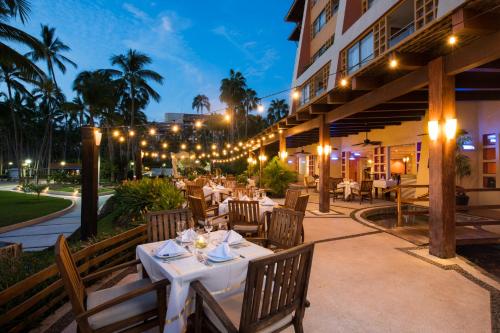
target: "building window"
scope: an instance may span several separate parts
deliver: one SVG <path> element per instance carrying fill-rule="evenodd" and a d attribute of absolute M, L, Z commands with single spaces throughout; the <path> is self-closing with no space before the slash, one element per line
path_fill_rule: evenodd
<path fill-rule="evenodd" d="M 319 33 L 326 23 L 326 12 L 324 9 L 318 16 L 315 20 L 313 24 L 313 38 Z"/>
<path fill-rule="evenodd" d="M 301 96 L 301 103 L 302 105 L 308 103 L 310 99 L 310 84 L 308 83 L 302 87 Z"/>
<path fill-rule="evenodd" d="M 354 72 L 367 64 L 374 57 L 373 52 L 374 48 L 373 35 L 374 34 L 370 33 L 367 35 L 348 49 L 347 54 L 348 58 L 347 65 L 348 65 L 347 72 L 350 74 Z"/>
<path fill-rule="evenodd" d="M 332 44 L 333 46 L 334 36 L 333 34 L 321 47 L 318 51 L 315 52 L 311 58 L 311 64 L 315 62 L 319 57 L 329 49 Z"/>

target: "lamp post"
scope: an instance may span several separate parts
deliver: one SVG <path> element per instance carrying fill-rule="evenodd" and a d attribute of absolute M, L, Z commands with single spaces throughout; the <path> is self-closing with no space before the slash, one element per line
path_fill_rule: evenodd
<path fill-rule="evenodd" d="M 82 138 L 82 151 L 81 155 L 82 159 L 82 179 L 81 202 L 81 239 L 86 240 L 93 236 L 97 236 L 97 221 L 98 199 L 98 172 L 99 148 L 103 134 L 93 127 L 86 126 L 81 128 Z"/>
<path fill-rule="evenodd" d="M 407 172 L 407 164 L 409 161 L 409 157 L 403 157 L 404 167 L 404 173 L 406 176 Z"/>

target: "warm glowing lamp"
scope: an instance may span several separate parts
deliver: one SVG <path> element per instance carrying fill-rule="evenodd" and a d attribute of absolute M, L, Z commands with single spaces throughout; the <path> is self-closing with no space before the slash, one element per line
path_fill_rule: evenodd
<path fill-rule="evenodd" d="M 447 119 L 445 123 L 445 134 L 448 140 L 454 139 L 456 134 L 457 128 L 457 119 Z"/>
<path fill-rule="evenodd" d="M 292 93 L 292 97 L 294 100 L 298 100 L 300 98 L 300 94 L 298 90 L 294 90 Z"/>
<path fill-rule="evenodd" d="M 102 137 L 102 132 L 98 131 L 100 130 L 95 130 L 94 133 L 95 138 L 95 142 L 96 146 L 100 146 L 101 141 Z"/>
<path fill-rule="evenodd" d="M 439 135 L 439 123 L 437 120 L 433 120 L 428 122 L 428 133 L 430 140 L 435 141 L 436 141 Z"/>

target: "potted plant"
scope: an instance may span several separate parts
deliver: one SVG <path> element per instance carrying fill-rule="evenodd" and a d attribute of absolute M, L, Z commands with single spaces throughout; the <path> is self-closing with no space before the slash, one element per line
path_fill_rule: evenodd
<path fill-rule="evenodd" d="M 472 138 L 466 135 L 462 135 L 457 139 L 457 143 L 455 157 L 455 170 L 457 185 L 459 185 L 464 177 L 471 175 L 472 171 L 471 163 L 469 157 L 461 152 L 463 144 L 468 142 L 472 142 Z M 463 206 L 467 206 L 469 202 L 469 197 L 461 186 L 456 186 L 456 205 Z"/>

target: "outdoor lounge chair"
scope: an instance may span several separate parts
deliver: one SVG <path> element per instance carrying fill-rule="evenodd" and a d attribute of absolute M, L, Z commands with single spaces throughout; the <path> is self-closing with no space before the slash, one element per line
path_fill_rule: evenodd
<path fill-rule="evenodd" d="M 141 332 L 159 326 L 159 332 L 163 332 L 165 321 L 167 287 L 170 283 L 166 279 L 153 283 L 148 279 L 143 279 L 127 284 L 113 287 L 92 292 L 88 292 L 83 283 L 108 275 L 114 271 L 137 265 L 140 261 L 136 260 L 109 268 L 93 273 L 82 278 L 63 235 L 60 235 L 55 245 L 55 257 L 65 289 L 69 297 L 78 327 L 78 332 Z"/>
<path fill-rule="evenodd" d="M 298 246 L 282 252 L 253 260 L 249 262 L 244 292 L 218 300 L 215 299 L 200 281 L 194 281 L 191 286 L 196 296 L 195 332 L 277 332 L 293 324 L 295 332 L 303 332 L 303 319 L 308 303 L 306 299 L 314 249 L 314 243 Z"/>

